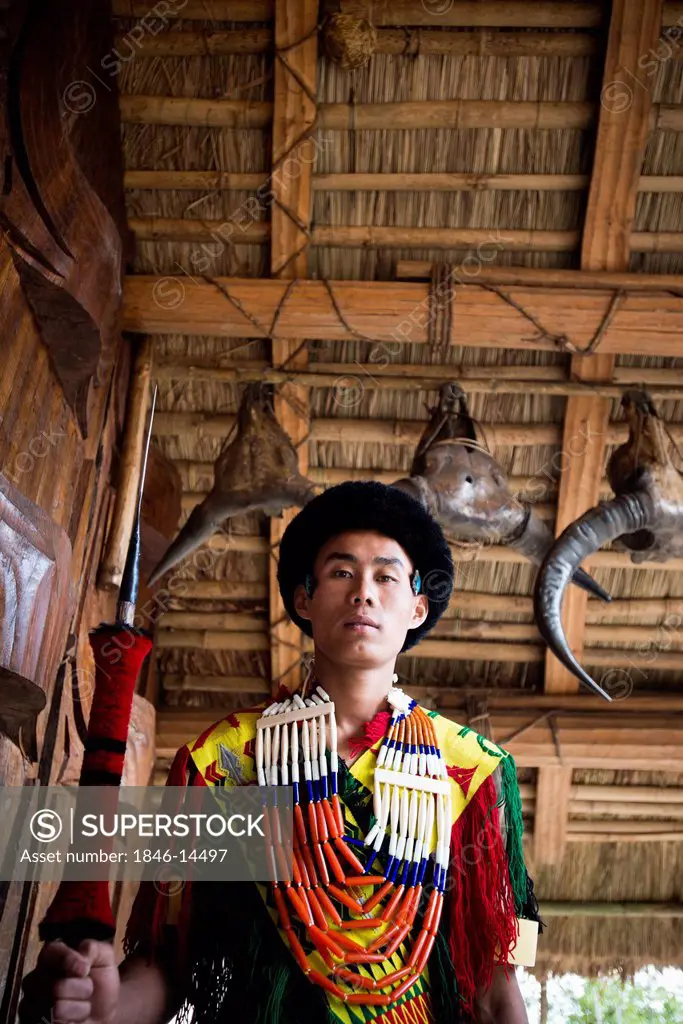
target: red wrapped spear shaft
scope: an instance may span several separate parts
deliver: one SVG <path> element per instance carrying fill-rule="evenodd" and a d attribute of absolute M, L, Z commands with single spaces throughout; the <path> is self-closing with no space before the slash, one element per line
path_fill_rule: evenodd
<path fill-rule="evenodd" d="M 153 640 L 150 632 L 133 626 L 139 585 L 140 541 L 140 516 L 157 390 L 155 386 L 148 425 L 133 528 L 120 588 L 115 622 L 102 624 L 88 633 L 95 664 L 95 684 L 79 786 L 105 785 L 120 787 L 131 713 L 136 684 L 143 661 L 151 649 Z M 63 880 L 39 928 L 42 941 L 61 940 L 75 949 L 83 939 L 113 940 L 116 926 L 109 895 L 108 880 L 78 881 Z"/>

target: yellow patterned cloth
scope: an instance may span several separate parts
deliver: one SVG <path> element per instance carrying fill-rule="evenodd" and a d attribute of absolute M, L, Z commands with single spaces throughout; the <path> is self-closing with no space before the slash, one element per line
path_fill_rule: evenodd
<path fill-rule="evenodd" d="M 167 785 L 203 785 L 227 787 L 257 784 L 254 758 L 256 723 L 268 703 L 229 714 L 216 722 L 177 752 Z M 422 709 L 432 720 L 450 781 L 453 836 L 469 834 L 469 841 L 477 833 L 461 831 L 469 807 L 486 793 L 486 819 L 499 804 L 498 794 L 493 782 L 494 773 L 509 757 L 506 751 L 469 728 L 461 726 L 428 709 Z M 433 1019 L 429 972 L 426 968 L 407 993 L 389 1007 L 349 1005 L 326 992 L 331 1018 L 340 1024 L 374 1021 L 378 1024 L 432 1023 Z M 340 758 L 339 791 L 348 836 L 363 838 L 365 831 L 357 818 L 372 814 L 373 778 L 380 739 L 347 767 Z M 405 965 L 414 941 L 413 937 L 399 948 L 385 972 L 384 965 L 357 965 L 358 972 L 378 978 Z M 165 926 L 181 923 L 182 892 L 154 909 L 156 926 L 161 912 Z M 265 884 L 257 884 L 258 891 L 282 942 L 289 949 L 286 932 L 280 926 L 270 887 Z M 296 930 L 311 966 L 326 976 L 330 970 L 308 940 L 304 928 Z M 485 876 L 487 851 L 480 851 L 476 870 L 480 871 L 479 885 L 491 886 L 490 876 Z M 471 966 L 463 969 L 463 981 L 470 986 L 467 998 L 471 1001 L 473 989 L 478 982 Z M 361 944 L 369 944 L 374 935 L 362 929 L 353 931 L 353 939 Z M 460 862 L 462 879 L 469 878 L 471 856 Z M 474 889 L 462 899 L 464 905 L 477 901 Z M 487 893 L 487 899 L 494 909 L 499 901 L 497 893 Z M 135 931 L 135 907 L 129 923 L 130 941 Z M 373 889 L 365 886 L 360 892 L 361 900 L 372 894 Z M 460 909 L 462 927 L 471 927 L 462 915 L 468 912 L 466 906 Z M 506 861 L 503 887 L 509 890 Z M 301 971 L 292 955 L 291 971 Z M 139 906 L 138 919 L 150 913 Z M 353 913 L 344 909 L 341 916 L 350 918 Z M 484 954 L 493 962 L 493 948 Z M 509 910 L 511 897 L 509 891 L 506 896 Z"/>
<path fill-rule="evenodd" d="M 253 751 L 257 721 L 266 705 L 230 715 L 188 744 L 191 757 L 198 771 L 209 784 L 227 786 L 256 784 L 256 775 Z M 463 813 L 480 786 L 498 766 L 504 751 L 471 731 L 461 734 L 463 728 L 437 714 L 433 719 L 438 741 L 446 764 L 459 768 L 461 779 L 468 779 L 465 786 L 451 777 L 451 794 L 454 822 Z M 328 997 L 335 1019 L 344 1024 L 360 1021 L 378 1020 L 392 1024 L 405 1021 L 429 1022 L 431 1018 L 428 996 L 428 973 L 426 969 L 424 974 L 389 1012 L 381 1006 L 349 1006 L 328 993 Z M 366 802 L 370 802 L 373 790 L 373 775 L 380 743 L 362 753 L 351 765 L 349 772 L 367 795 Z M 403 943 L 394 955 L 387 971 L 380 965 L 358 966 L 359 973 L 379 978 L 392 970 L 398 970 L 406 964 L 411 944 Z M 361 838 L 362 830 L 341 793 L 347 833 Z M 317 950 L 304 940 L 304 947 L 312 967 L 324 975 L 329 971 Z M 258 888 L 274 922 L 278 926 L 278 916 L 267 885 L 259 884 Z M 375 936 L 370 931 L 361 930 L 354 933 L 354 939 L 362 945 L 368 945 Z M 369 897 L 374 889 L 361 889 L 361 900 Z M 281 940 L 288 945 L 286 931 L 278 927 Z"/>

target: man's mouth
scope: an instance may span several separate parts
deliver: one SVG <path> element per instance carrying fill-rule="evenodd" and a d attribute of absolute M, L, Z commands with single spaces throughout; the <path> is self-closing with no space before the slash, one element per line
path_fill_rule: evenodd
<path fill-rule="evenodd" d="M 368 617 L 363 616 L 359 617 L 355 617 L 346 621 L 344 624 L 345 628 L 349 629 L 356 632 L 367 632 L 379 629 L 379 626 L 371 619 Z"/>

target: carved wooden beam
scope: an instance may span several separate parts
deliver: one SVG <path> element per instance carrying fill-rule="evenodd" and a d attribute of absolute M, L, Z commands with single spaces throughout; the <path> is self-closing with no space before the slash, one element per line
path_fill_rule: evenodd
<path fill-rule="evenodd" d="M 201 335 L 244 338 L 267 337 L 277 312 L 275 337 L 320 340 L 360 340 L 392 343 L 395 356 L 395 343 L 427 343 L 429 288 L 424 282 L 298 280 L 290 290 L 285 280 L 220 277 L 208 282 L 190 282 L 185 276 L 132 275 L 125 279 L 124 328 L 137 333 Z M 456 299 L 452 343 L 470 347 L 556 351 L 580 350 L 591 343 L 602 353 L 683 356 L 683 298 L 666 291 L 645 294 L 627 289 L 620 299 L 613 289 L 529 286 L 511 286 L 501 289 L 503 296 L 486 287 L 469 284 L 454 284 Z"/>
<path fill-rule="evenodd" d="M 92 385 L 102 383 L 108 374 L 119 329 L 122 301 L 122 271 L 129 241 L 123 196 L 118 105 L 114 78 L 110 84 L 87 74 L 112 46 L 108 5 L 103 0 L 89 4 L 69 0 L 47 6 L 39 13 L 28 5 L 17 5 L 4 14 L 5 43 L 0 61 L 0 150 L 4 171 L 4 185 L 0 203 L 0 223 L 55 371 L 83 434 L 87 434 Z"/>

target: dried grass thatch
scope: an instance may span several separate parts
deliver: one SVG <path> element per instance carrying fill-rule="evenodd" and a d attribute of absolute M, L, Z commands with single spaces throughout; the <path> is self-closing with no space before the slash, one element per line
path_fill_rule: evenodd
<path fill-rule="evenodd" d="M 365 67 L 345 71 L 325 57 L 319 58 L 318 95 L 321 102 L 377 103 L 407 99 L 596 100 L 602 54 L 591 57 L 488 57 L 375 55 Z M 588 174 L 592 162 L 592 140 L 586 131 L 483 129 L 319 132 L 317 172 L 428 172 Z M 578 267 L 578 252 L 519 253 L 505 248 L 506 229 L 569 230 L 582 227 L 585 192 L 480 191 L 460 192 L 314 192 L 313 221 L 316 225 L 460 226 L 486 229 L 503 247 L 486 254 L 500 264 L 545 267 Z M 572 844 L 562 865 L 535 873 L 542 900 L 681 900 L 683 896 L 683 843 Z M 643 963 L 683 963 L 683 921 L 553 918 L 541 945 L 539 968 L 593 972 L 621 965 L 631 972 Z M 127 169 L 267 172 L 271 163 L 271 139 L 268 131 L 125 124 L 123 142 Z M 169 58 L 136 56 L 125 64 L 118 82 L 122 93 L 253 100 L 272 100 L 273 63 L 270 55 Z M 469 662 L 400 658 L 399 668 L 403 681 L 456 688 L 462 685 L 529 691 L 543 687 L 544 663 Z M 309 274 L 336 279 L 391 279 L 399 258 L 460 262 L 468 251 L 316 248 L 309 255 Z M 128 190 L 129 215 L 228 221 L 251 195 L 247 192 Z M 436 393 L 368 391 L 353 409 L 340 407 L 331 388 L 311 392 L 311 416 L 403 420 L 423 419 Z M 269 677 L 269 659 L 264 652 L 163 650 L 160 657 L 161 682 L 165 673 Z M 470 396 L 471 413 L 483 423 L 563 423 L 565 400 L 531 393 L 522 396 L 479 394 Z M 398 476 L 408 469 L 411 453 L 407 448 L 343 440 L 310 445 L 310 466 L 394 470 Z M 228 366 L 236 361 L 270 358 L 269 345 L 262 341 L 170 336 L 156 339 L 157 356 Z M 236 413 L 239 397 L 234 385 L 182 380 L 161 383 L 158 410 Z M 526 564 L 460 563 L 455 589 L 521 595 L 530 593 L 534 574 Z M 617 597 L 683 596 L 683 573 L 646 570 L 599 570 L 595 577 Z M 139 242 L 133 270 L 166 275 L 194 270 L 199 253 L 196 243 Z M 454 348 L 447 354 L 448 363 L 480 367 L 482 375 L 499 364 L 569 366 L 568 354 Z M 268 276 L 269 246 L 236 244 L 212 248 L 209 275 Z M 642 193 L 638 199 L 634 229 L 683 231 L 681 194 Z M 654 131 L 649 139 L 643 174 L 683 174 L 683 133 Z M 228 552 L 194 577 L 255 582 L 267 579 L 267 556 Z M 555 447 L 494 448 L 494 454 L 511 474 L 533 476 L 549 463 Z M 165 453 L 178 461 L 214 461 L 222 442 L 199 435 L 161 438 Z M 662 61 L 652 82 L 654 102 L 683 103 L 683 61 Z M 253 703 L 253 697 L 172 690 L 163 696 L 167 704 L 221 709 Z M 371 348 L 363 342 L 309 346 L 311 362 L 366 362 Z M 681 674 L 657 668 L 656 661 L 637 674 L 636 689 L 682 689 Z M 632 270 L 681 273 L 683 254 L 632 254 Z M 176 610 L 230 611 L 265 610 L 258 602 L 202 601 L 177 598 L 170 607 Z M 575 782 L 656 784 L 658 777 L 628 773 L 575 772 Z M 230 531 L 268 537 L 268 522 L 252 515 L 233 519 Z M 618 365 L 683 367 L 683 360 L 655 360 L 645 357 L 619 357 Z M 175 21 L 165 31 L 205 31 L 246 26 Z M 417 364 L 428 361 L 426 346 L 409 345 L 400 361 Z M 208 481 L 182 469 L 187 489 L 206 489 Z M 668 419 L 683 421 L 682 403 L 670 403 L 663 410 Z M 509 614 L 506 621 L 529 622 L 529 617 Z M 622 415 L 615 401 L 611 418 Z"/>

